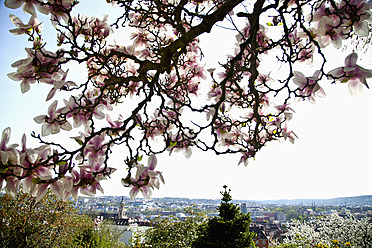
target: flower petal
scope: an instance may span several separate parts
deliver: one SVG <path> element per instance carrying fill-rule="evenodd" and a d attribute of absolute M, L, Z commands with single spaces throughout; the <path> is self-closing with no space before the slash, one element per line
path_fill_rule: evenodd
<path fill-rule="evenodd" d="M 39 124 L 45 123 L 46 115 L 41 115 L 36 117 L 35 116 L 34 121 Z"/>
<path fill-rule="evenodd" d="M 358 79 L 350 79 L 348 82 L 348 86 L 350 94 L 353 96 L 359 96 L 361 95 L 363 91 L 363 87 L 361 83 L 360 83 Z"/>
<path fill-rule="evenodd" d="M 5 0 L 4 5 L 9 8 L 14 9 L 21 7 L 21 6 L 24 2 L 25 1 L 17 0 Z"/>
<path fill-rule="evenodd" d="M 348 55 L 345 59 L 345 63 L 346 67 L 355 67 L 356 63 L 358 57 L 356 53 L 352 53 Z"/>
<path fill-rule="evenodd" d="M 52 191 L 56 196 L 57 197 L 61 199 L 63 196 L 64 186 L 61 182 L 57 181 L 50 185 L 50 187 Z"/>
<path fill-rule="evenodd" d="M 148 170 L 148 168 L 143 166 L 139 166 L 138 168 L 137 166 L 136 179 L 139 179 L 144 172 Z"/>
<path fill-rule="evenodd" d="M 48 187 L 50 185 L 46 184 L 39 184 L 37 189 L 36 196 L 36 200 L 34 201 L 38 202 L 43 198 L 44 198 L 47 193 Z"/>
<path fill-rule="evenodd" d="M 157 164 L 157 159 L 155 155 L 153 153 L 148 159 L 148 166 L 149 170 L 154 170 Z"/>
<path fill-rule="evenodd" d="M 36 16 L 35 7 L 34 9 L 33 1 L 27 2 L 27 0 L 23 6 L 23 11 L 26 13 L 28 13 L 32 15 L 32 16 Z"/>
<path fill-rule="evenodd" d="M 354 27 L 354 31 L 356 32 L 358 36 L 368 36 L 369 32 L 369 28 L 367 23 L 363 21 L 358 21 L 360 22 L 355 23 L 353 27 Z"/>
<path fill-rule="evenodd" d="M 15 197 L 17 196 L 18 186 L 20 182 L 20 180 L 14 177 L 7 177 L 6 180 L 7 184 L 5 188 L 5 191 L 10 195 L 13 197 Z"/>
<path fill-rule="evenodd" d="M 61 129 L 68 131 L 72 130 L 72 127 L 70 123 L 66 121 L 66 122 L 61 125 Z"/>
<path fill-rule="evenodd" d="M 188 147 L 184 149 L 184 154 L 187 159 L 191 157 L 192 153 L 192 151 L 191 147 Z"/>
<path fill-rule="evenodd" d="M 21 88 L 21 92 L 24 93 L 30 90 L 30 85 L 28 81 L 24 80 L 23 80 L 20 85 Z"/>
<path fill-rule="evenodd" d="M 0 149 L 0 155 L 2 164 L 6 165 L 8 161 L 9 157 L 9 153 L 4 151 L 1 151 Z"/>
<path fill-rule="evenodd" d="M 144 199 L 150 200 L 151 198 L 152 192 L 150 188 L 148 187 L 142 187 L 141 189 L 142 195 L 146 198 Z"/>
<path fill-rule="evenodd" d="M 0 145 L 0 150 L 5 150 L 6 146 L 6 145 L 9 141 L 10 136 L 11 132 L 10 126 L 3 130 L 5 131 L 3 131 L 1 140 Z"/>
<path fill-rule="evenodd" d="M 52 97 L 53 99 L 54 94 L 55 96 L 56 90 L 55 88 L 52 88 L 48 94 L 46 100 L 47 101 L 49 101 Z"/>
<path fill-rule="evenodd" d="M 48 123 L 44 123 L 42 126 L 42 136 L 47 136 L 52 133 L 52 129 L 51 126 L 53 126 Z"/>
<path fill-rule="evenodd" d="M 129 195 L 132 200 L 134 200 L 134 199 L 137 195 L 139 191 L 139 188 L 135 187 L 134 187 L 130 190 Z"/>

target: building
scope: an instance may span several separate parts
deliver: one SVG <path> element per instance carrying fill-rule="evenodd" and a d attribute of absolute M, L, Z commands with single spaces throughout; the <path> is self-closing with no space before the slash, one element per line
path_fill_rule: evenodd
<path fill-rule="evenodd" d="M 128 218 L 125 212 L 124 203 L 124 198 L 122 197 L 120 204 L 118 215 L 118 219 L 126 219 Z"/>
<path fill-rule="evenodd" d="M 286 214 L 284 213 L 277 212 L 275 213 L 276 217 L 276 220 L 283 222 L 287 221 L 286 220 Z"/>
<path fill-rule="evenodd" d="M 249 230 L 251 232 L 257 233 L 255 238 L 253 238 L 254 244 L 255 242 L 255 247 L 260 248 L 268 248 L 270 243 L 269 237 L 268 237 L 260 226 L 251 226 Z"/>
<path fill-rule="evenodd" d="M 248 210 L 247 205 L 246 203 L 242 203 L 240 209 L 241 207 L 241 212 L 244 214 L 248 214 Z"/>

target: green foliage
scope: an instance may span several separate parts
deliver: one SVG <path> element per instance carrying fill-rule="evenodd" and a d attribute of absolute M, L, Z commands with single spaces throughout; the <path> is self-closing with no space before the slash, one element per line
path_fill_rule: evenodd
<path fill-rule="evenodd" d="M 60 201 L 55 196 L 50 193 L 39 202 L 36 203 L 35 199 L 27 194 L 19 190 L 17 197 L 13 199 L 10 195 L 5 194 L 0 197 L 0 247 L 45 247 L 58 246 L 67 246 L 68 240 L 74 230 L 69 227 L 76 222 L 76 218 L 72 205 L 67 202 Z"/>
<path fill-rule="evenodd" d="M 211 219 L 201 225 L 198 230 L 198 236 L 192 244 L 192 247 L 197 248 L 242 248 L 254 246 L 253 240 L 254 234 L 249 232 L 250 221 L 250 215 L 241 213 L 238 207 L 232 203 L 228 203 L 231 201 L 230 189 L 228 192 L 225 185 L 222 193 L 222 201 L 219 207 L 219 216 Z"/>
<path fill-rule="evenodd" d="M 142 237 L 142 246 L 134 246 L 137 247 L 142 247 L 165 248 L 170 248 L 191 247 L 191 243 L 196 239 L 197 231 L 198 226 L 204 221 L 205 217 L 204 215 L 195 211 L 191 208 L 186 209 L 186 213 L 192 214 L 184 219 L 186 220 L 181 220 L 176 217 L 172 216 L 165 218 L 159 218 L 155 220 L 157 223 L 155 227 L 147 230 Z"/>
<path fill-rule="evenodd" d="M 71 247 L 82 248 L 109 248 L 124 247 L 124 243 L 120 242 L 120 237 L 122 233 L 119 229 L 116 228 L 108 222 L 104 221 L 97 225 L 94 222 L 89 216 L 80 216 L 80 222 L 81 224 L 79 228 L 75 230 L 72 239 L 72 243 Z"/>
<path fill-rule="evenodd" d="M 49 192 L 40 202 L 36 202 L 35 198 L 25 193 L 20 189 L 16 197 L 14 198 L 7 194 L 0 195 L 0 247 L 7 248 L 21 248 L 36 247 L 40 248 L 47 247 L 72 247 L 76 248 L 101 247 L 105 248 L 114 247 L 124 247 L 119 241 L 119 233 L 105 223 L 98 228 L 91 217 L 83 215 L 78 215 L 70 202 L 57 199 L 54 195 Z"/>

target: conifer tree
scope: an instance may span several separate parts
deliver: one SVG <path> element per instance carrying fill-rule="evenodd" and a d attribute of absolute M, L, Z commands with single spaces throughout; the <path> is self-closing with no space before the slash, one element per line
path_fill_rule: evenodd
<path fill-rule="evenodd" d="M 249 214 L 244 214 L 239 210 L 238 206 L 230 202 L 232 198 L 230 194 L 231 189 L 227 190 L 227 185 L 223 186 L 224 191 L 221 191 L 222 196 L 221 203 L 218 208 L 219 212 L 219 216 L 213 218 L 201 225 L 199 229 L 198 238 L 193 242 L 192 247 L 199 248 L 212 248 L 216 247 L 221 248 L 240 248 L 254 246 L 253 240 L 254 234 L 249 232 L 249 228 L 251 220 Z"/>

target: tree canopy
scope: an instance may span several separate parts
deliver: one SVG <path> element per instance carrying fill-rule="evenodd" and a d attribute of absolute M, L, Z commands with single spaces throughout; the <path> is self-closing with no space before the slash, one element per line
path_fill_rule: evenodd
<path fill-rule="evenodd" d="M 230 202 L 232 198 L 229 191 L 225 185 L 224 187 L 224 191 L 221 191 L 222 196 L 221 202 L 218 208 L 219 212 L 219 216 L 210 219 L 198 227 L 199 231 L 196 238 L 193 242 L 191 247 L 204 248 L 212 248 L 216 247 L 221 248 L 227 247 L 234 248 L 245 248 L 254 246 L 253 238 L 257 235 L 249 231 L 251 219 L 249 214 L 243 214 L 238 206 Z"/>
<path fill-rule="evenodd" d="M 32 134 L 42 145 L 36 148 L 27 147 L 25 135 L 20 147 L 9 145 L 10 127 L 3 131 L 0 146 L 0 184 L 10 195 L 16 195 L 18 185 L 22 182 L 25 191 L 36 196 L 37 201 L 44 197 L 49 187 L 58 197 L 65 198 L 81 193 L 93 196 L 97 190 L 104 192 L 99 182 L 109 177 L 116 169 L 108 159 L 116 146 L 122 147 L 123 164 L 129 173 L 121 179 L 124 187 L 131 187 L 130 195 L 133 199 L 139 192 L 149 198 L 152 190 L 164 182 L 162 172 L 156 170 L 157 154 L 182 151 L 188 159 L 192 154 L 192 150 L 213 151 L 218 155 L 235 153 L 240 154 L 240 164 L 246 165 L 266 143 L 283 139 L 293 143 L 297 137 L 287 124 L 295 112 L 290 104 L 293 99 L 308 100 L 314 104 L 317 97 L 324 97 L 325 93 L 321 86 L 328 79 L 328 83 L 347 83 L 351 94 L 357 95 L 368 85 L 366 79 L 372 77 L 372 71 L 357 65 L 357 52 L 345 54 L 345 64 L 333 66 L 324 51 L 330 47 L 338 49 L 351 40 L 358 41 L 361 45 L 370 43 L 370 7 L 367 1 L 361 0 L 188 0 L 107 0 L 120 11 L 113 23 L 108 23 L 108 17 L 99 18 L 73 12 L 79 2 L 75 0 L 5 0 L 5 6 L 14 9 L 21 8 L 31 16 L 27 24 L 13 14 L 9 17 L 16 27 L 10 33 L 27 36 L 31 44 L 26 49 L 27 57 L 13 63 L 14 71 L 7 75 L 12 79 L 20 82 L 21 91 L 25 93 L 38 82 L 51 87 L 45 101 L 50 101 L 47 113 L 33 118 L 41 127 L 41 133 Z M 232 48 L 234 52 L 221 61 L 218 68 L 205 68 L 205 58 L 199 45 L 201 37 L 217 31 L 219 27 L 234 31 L 236 42 Z M 42 26 L 37 17 L 41 14 L 49 16 L 56 33 L 55 49 L 43 37 Z M 77 64 L 86 70 L 86 78 L 75 78 L 67 72 Z M 60 132 L 66 133 L 66 142 L 56 142 L 52 137 Z M 309 75 L 303 69 L 310 64 L 315 65 Z M 121 29 L 132 35 L 127 39 L 120 36 Z M 142 164 L 145 156 L 148 166 Z"/>
<path fill-rule="evenodd" d="M 122 247 L 124 244 L 119 241 L 121 233 L 116 229 L 109 226 L 108 223 L 100 222 L 99 228 L 91 216 L 84 215 L 79 215 L 71 202 L 59 199 L 49 191 L 44 198 L 37 203 L 35 197 L 23 192 L 21 188 L 15 197 L 5 194 L 1 190 L 0 201 L 0 243 L 1 247 L 7 248 L 52 247 Z"/>

